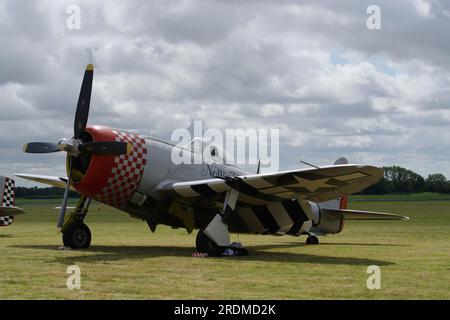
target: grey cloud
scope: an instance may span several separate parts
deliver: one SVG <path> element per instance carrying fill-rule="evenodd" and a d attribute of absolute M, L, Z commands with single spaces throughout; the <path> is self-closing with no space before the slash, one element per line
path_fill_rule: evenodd
<path fill-rule="evenodd" d="M 51 141 L 70 136 L 84 65 L 93 62 L 96 66 L 90 123 L 137 129 L 160 138 L 169 139 L 172 129 L 191 126 L 192 120 L 202 119 L 207 127 L 228 128 L 281 128 L 281 163 L 283 168 L 296 167 L 300 159 L 317 164 L 329 164 L 343 154 L 355 162 L 368 162 L 376 165 L 401 164 L 424 174 L 439 171 L 450 174 L 444 159 L 450 155 L 450 140 L 441 135 L 449 124 L 450 78 L 450 45 L 447 40 L 449 27 L 448 3 L 436 0 L 378 1 L 382 11 L 382 30 L 370 31 L 366 28 L 366 8 L 372 1 L 322 1 L 317 3 L 297 1 L 126 1 L 107 1 L 96 3 L 85 1 L 4 1 L 0 2 L 0 30 L 3 46 L 0 56 L 0 171 L 6 174 L 22 171 L 47 174 L 65 174 L 61 155 L 39 157 L 21 154 L 22 142 L 38 140 Z M 66 9 L 69 4 L 80 5 L 82 30 L 66 30 Z"/>

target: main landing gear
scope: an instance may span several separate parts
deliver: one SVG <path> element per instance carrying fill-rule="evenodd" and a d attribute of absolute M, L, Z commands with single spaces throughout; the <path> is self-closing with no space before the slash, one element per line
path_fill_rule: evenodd
<path fill-rule="evenodd" d="M 89 247 L 91 242 L 92 237 L 90 230 L 87 225 L 83 222 L 88 210 L 89 204 L 90 206 L 91 199 L 86 197 L 82 197 L 79 201 L 75 210 L 75 211 L 70 214 L 64 224 L 61 230 L 63 237 L 62 237 L 64 246 L 69 247 L 73 249 L 85 249 Z"/>
<path fill-rule="evenodd" d="M 248 250 L 237 243 L 230 243 L 230 239 L 228 227 L 228 223 L 230 216 L 234 213 L 239 193 L 239 180 L 236 178 L 230 178 L 227 180 L 232 189 L 227 192 L 224 203 L 223 211 L 221 214 L 217 214 L 204 230 L 200 230 L 197 235 L 196 242 L 196 248 L 199 253 L 206 253 L 210 256 L 216 257 L 225 256 L 248 255 Z"/>
<path fill-rule="evenodd" d="M 207 253 L 210 257 L 233 256 L 244 256 L 249 255 L 248 250 L 244 247 L 243 247 L 238 243 L 232 243 L 227 246 L 219 246 L 205 234 L 203 230 L 199 230 L 196 239 L 196 248 L 198 252 L 203 253 Z"/>
<path fill-rule="evenodd" d="M 89 247 L 91 242 L 91 234 L 90 230 L 87 225 L 82 222 L 75 222 L 68 225 L 65 229 L 63 233 L 63 243 L 65 247 L 69 247 L 73 249 L 84 249 Z"/>

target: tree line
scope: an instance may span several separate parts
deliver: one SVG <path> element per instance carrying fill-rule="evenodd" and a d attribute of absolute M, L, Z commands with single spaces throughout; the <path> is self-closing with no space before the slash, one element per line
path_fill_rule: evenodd
<path fill-rule="evenodd" d="M 440 173 L 431 174 L 426 178 L 410 170 L 397 166 L 390 166 L 386 167 L 383 167 L 384 175 L 377 183 L 359 193 L 361 194 L 370 195 L 378 195 L 396 193 L 418 193 L 423 192 L 446 193 L 450 193 L 450 183 L 444 175 Z"/>
<path fill-rule="evenodd" d="M 16 187 L 16 191 L 15 193 L 17 198 L 30 198 L 28 199 L 37 198 L 62 198 L 65 190 L 60 188 L 54 187 L 47 187 L 43 188 L 33 187 L 30 188 L 26 187 Z M 69 197 L 74 198 L 80 197 L 75 191 L 69 190 Z"/>

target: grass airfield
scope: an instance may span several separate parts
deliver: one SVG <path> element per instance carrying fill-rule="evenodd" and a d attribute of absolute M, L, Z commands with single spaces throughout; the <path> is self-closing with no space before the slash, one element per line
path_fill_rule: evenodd
<path fill-rule="evenodd" d="M 18 217 L 12 226 L 0 228 L 0 269 L 2 273 L 0 284 L 0 299 L 450 299 L 450 196 L 424 194 L 405 197 L 353 197 L 350 201 L 350 208 L 410 215 L 411 221 L 348 221 L 342 233 L 320 238 L 321 244 L 316 246 L 304 245 L 305 237 L 242 235 L 232 235 L 232 241 L 239 241 L 249 248 L 251 255 L 247 257 L 208 258 L 193 258 L 196 231 L 190 235 L 184 230 L 160 226 L 153 235 L 145 222 L 129 218 L 126 214 L 99 204 L 93 204 L 86 220 L 93 234 L 92 247 L 86 250 L 58 250 L 62 239 L 55 229 L 58 200 L 18 200 L 16 204 L 27 210 L 27 215 Z M 68 290 L 66 268 L 74 263 L 81 268 L 81 290 Z M 381 290 L 369 290 L 366 286 L 368 265 L 378 265 L 381 269 Z"/>

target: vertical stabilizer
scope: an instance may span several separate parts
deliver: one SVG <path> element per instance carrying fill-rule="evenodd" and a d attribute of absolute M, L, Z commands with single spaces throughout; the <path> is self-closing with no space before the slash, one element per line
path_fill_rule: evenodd
<path fill-rule="evenodd" d="M 24 213 L 21 209 L 15 207 L 15 181 L 9 177 L 0 176 L 0 226 L 7 226 L 13 223 L 15 215 Z"/>

